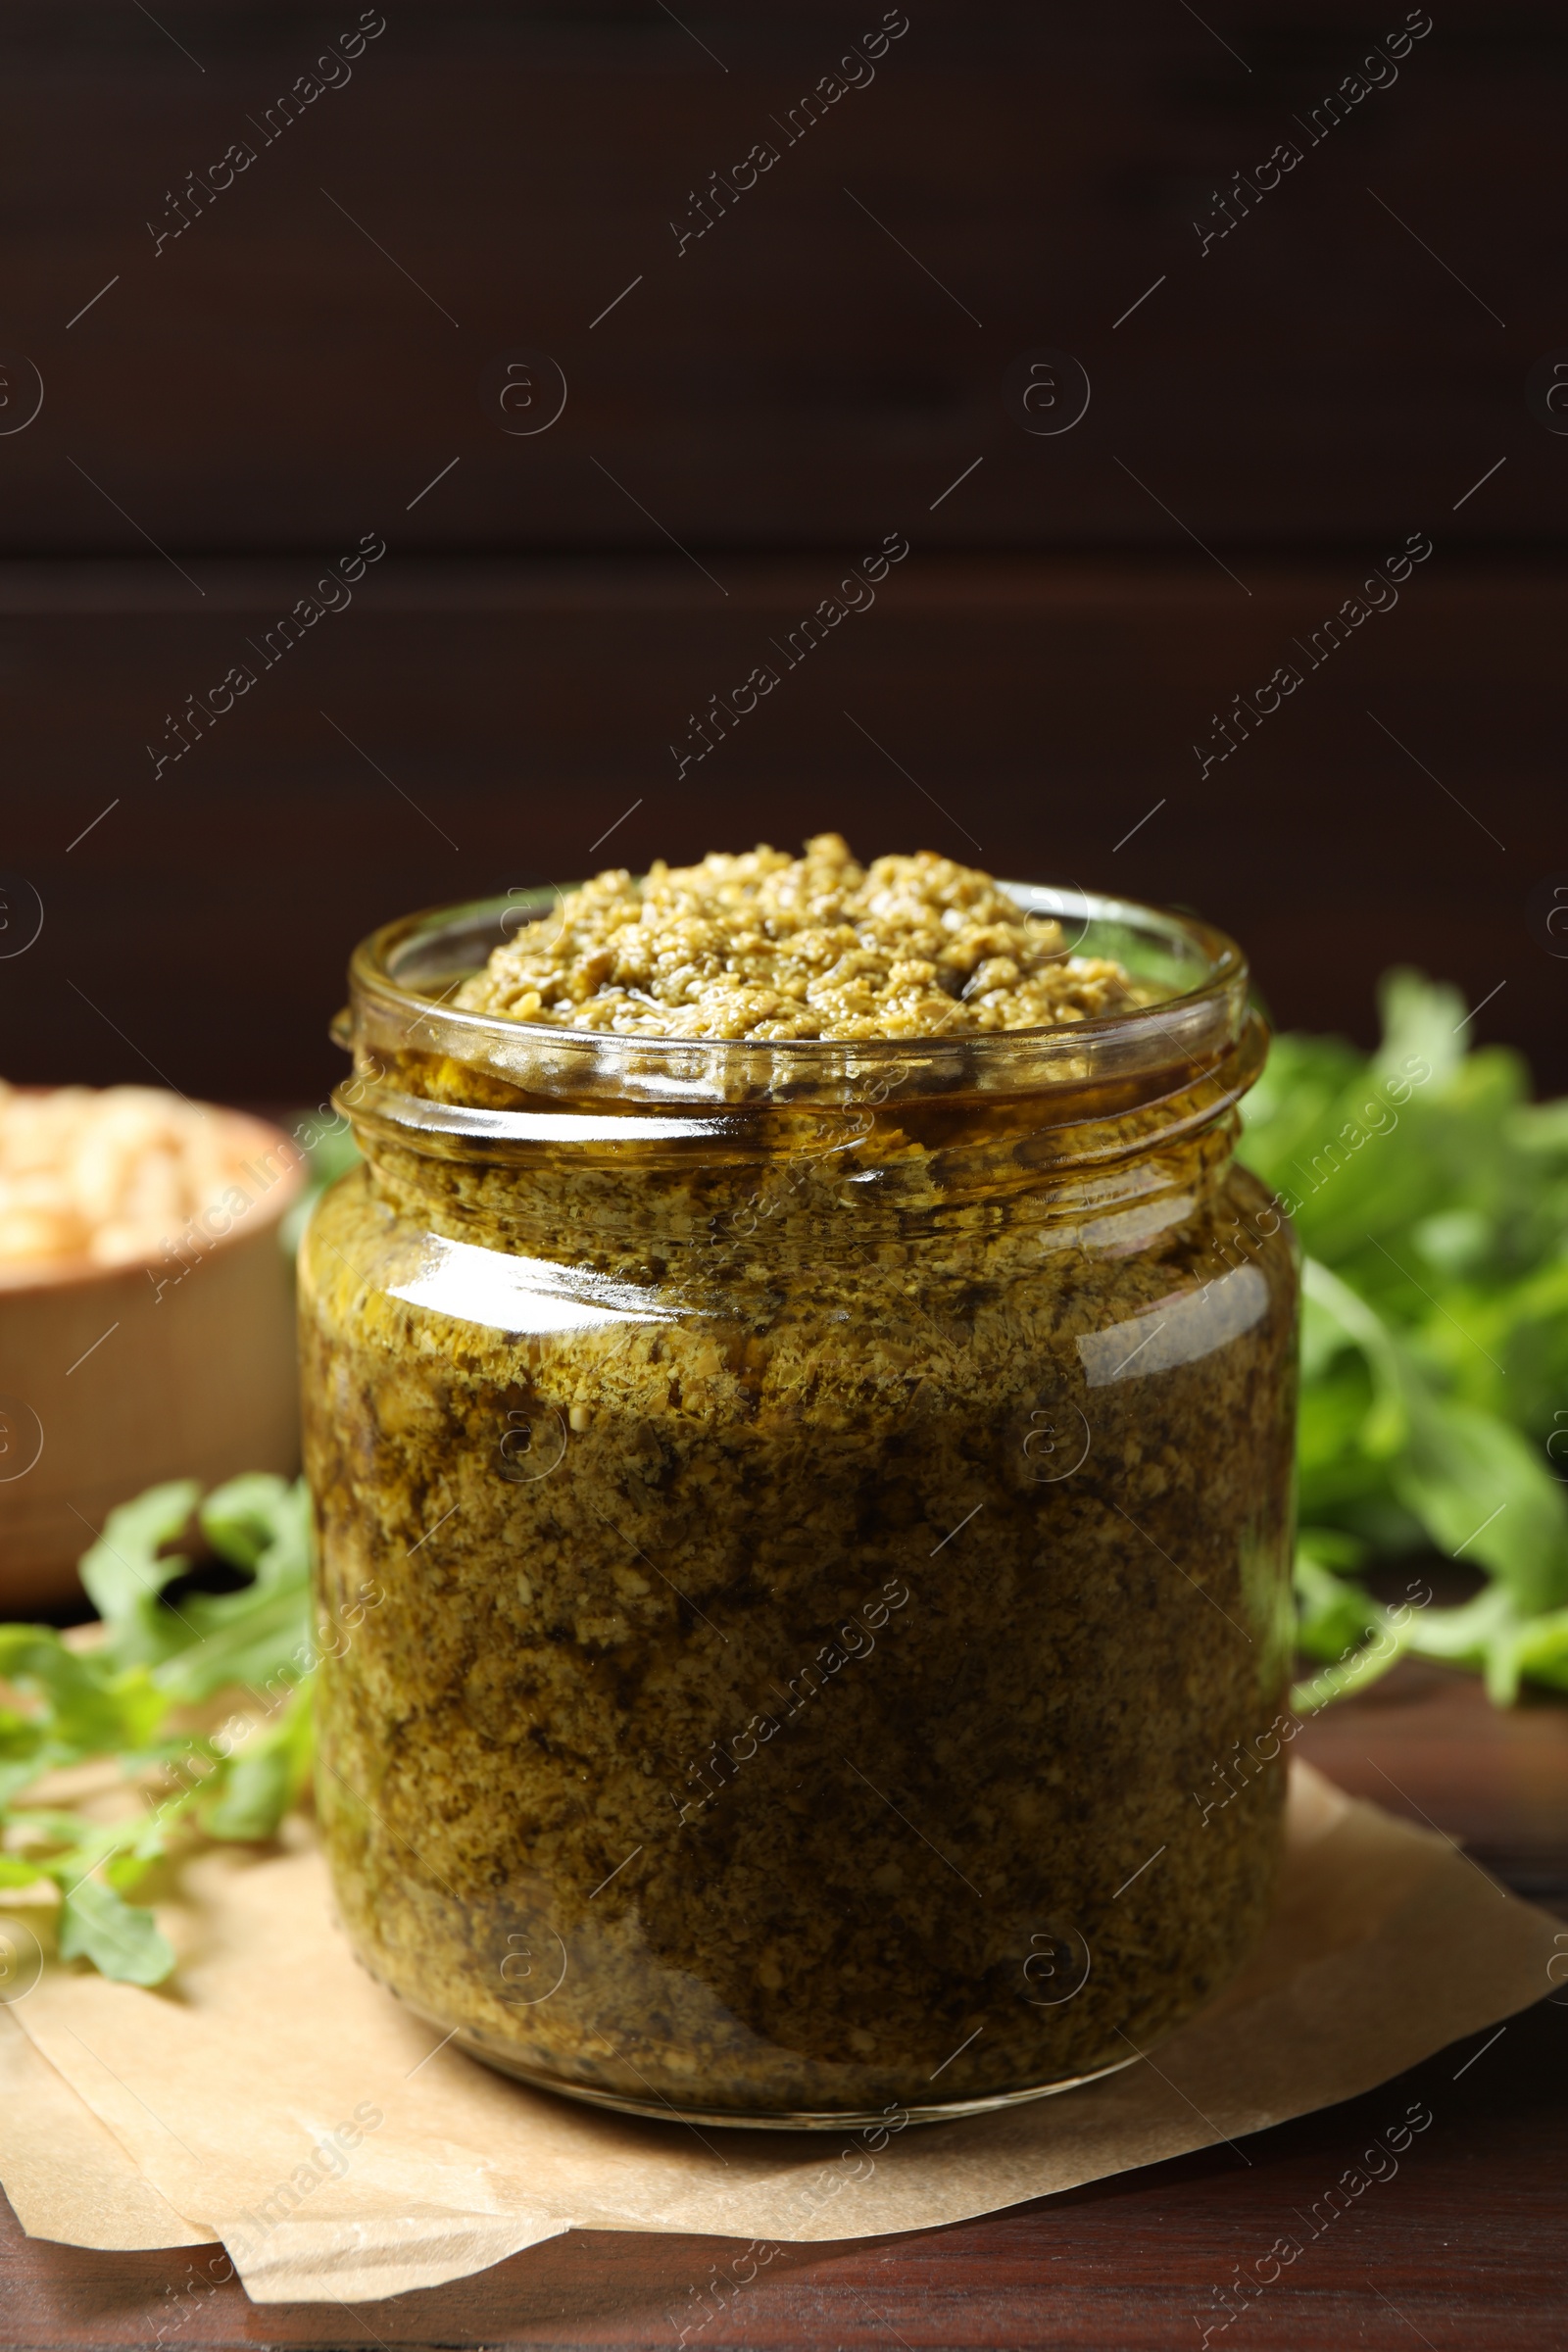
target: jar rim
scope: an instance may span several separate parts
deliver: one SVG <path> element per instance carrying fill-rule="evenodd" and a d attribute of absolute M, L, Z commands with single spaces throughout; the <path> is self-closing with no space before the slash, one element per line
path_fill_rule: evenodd
<path fill-rule="evenodd" d="M 1239 1037 L 1247 1013 L 1250 966 L 1235 941 L 1195 914 L 1069 886 L 1001 881 L 1025 915 L 1049 916 L 1078 931 L 1068 950 L 1110 956 L 1168 991 L 1150 1004 L 1036 1028 L 902 1038 L 780 1040 L 674 1037 L 572 1028 L 470 1010 L 449 1003 L 456 990 L 514 929 L 562 904 L 563 890 L 550 886 L 424 909 L 382 925 L 356 948 L 350 965 L 352 1042 L 361 1062 L 386 1053 L 436 1056 L 473 1068 L 532 1096 L 719 1105 L 855 1102 L 874 1087 L 877 1101 L 935 1093 L 1032 1094 L 1059 1086 L 1152 1080 L 1179 1064 L 1211 1066 Z"/>

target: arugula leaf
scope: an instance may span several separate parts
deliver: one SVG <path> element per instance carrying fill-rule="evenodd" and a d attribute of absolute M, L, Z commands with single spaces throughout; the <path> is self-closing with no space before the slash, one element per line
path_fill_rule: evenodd
<path fill-rule="evenodd" d="M 164 1589 L 188 1569 L 188 1558 L 164 1550 L 187 1527 L 200 1491 L 194 1481 L 180 1481 L 159 1486 L 109 1513 L 103 1532 L 78 1565 L 82 1583 L 109 1631 L 107 1645 L 122 1663 L 154 1663 L 180 1644 L 182 1637 L 172 1613 L 159 1605 Z"/>
<path fill-rule="evenodd" d="M 72 1650 L 52 1628 L 0 1625 L 0 1678 L 22 1690 L 35 1690 L 44 1709 L 37 1717 L 11 1715 L 6 1727 L 7 1764 L 27 1764 L 27 1781 L 42 1771 L 88 1756 L 139 1746 L 163 1719 L 165 1707 L 144 1668 L 116 1669 L 107 1650 L 85 1654 Z"/>
<path fill-rule="evenodd" d="M 1520 1675 L 1559 1689 L 1568 1690 L 1568 1608 L 1544 1614 L 1520 1630 L 1514 1653 L 1513 1665 Z"/>
<path fill-rule="evenodd" d="M 202 1699 L 229 1684 L 270 1684 L 281 1674 L 296 1680 L 315 1660 L 308 1634 L 311 1533 L 309 1496 L 303 1481 L 292 1486 L 272 1474 L 249 1474 L 216 1489 L 201 1508 L 201 1525 L 213 1547 L 233 1566 L 253 1572 L 253 1582 L 241 1592 L 222 1595 L 188 1595 L 180 1609 L 195 1640 L 167 1663 L 157 1677 L 163 1690 L 188 1702 Z"/>
<path fill-rule="evenodd" d="M 202 1814 L 203 1826 L 211 1836 L 237 1840 L 262 1840 L 274 1835 L 283 1816 L 298 1797 L 310 1771 L 314 1753 L 311 1686 L 305 1683 L 295 1694 L 279 1724 L 244 1748 L 234 1760 L 215 1802 Z"/>
<path fill-rule="evenodd" d="M 252 1839 L 269 1837 L 301 1790 L 310 1768 L 310 1675 L 317 1657 L 310 1632 L 311 1521 L 304 1485 L 258 1473 L 225 1483 L 200 1504 L 200 1530 L 219 1555 L 250 1579 L 238 1592 L 166 1599 L 168 1588 L 189 1565 L 175 1545 L 190 1526 L 201 1490 L 191 1481 L 167 1484 L 115 1510 L 82 1564 L 83 1578 L 103 1619 L 99 1644 L 77 1648 L 48 1627 L 0 1626 L 0 1684 L 15 1702 L 0 1707 L 0 1886 L 53 1879 L 61 1890 L 60 1951 L 91 1959 L 103 1974 L 142 1984 L 162 1982 L 175 1957 L 149 1910 L 122 1899 L 155 1862 L 194 1835 Z M 58 1767 L 110 1757 L 145 1792 L 149 1807 L 105 1824 L 64 1807 L 24 1802 L 33 1784 Z M 238 1748 L 189 1726 L 186 1709 L 231 1688 L 263 1720 Z"/>
<path fill-rule="evenodd" d="M 47 1627 L 0 1626 L 0 1887 L 53 1880 L 61 1890 L 60 1950 L 91 1959 L 104 1974 L 142 1984 L 162 1982 L 175 1959 L 151 1911 L 122 1899 L 157 1860 L 196 1835 L 250 1840 L 270 1837 L 302 1790 L 312 1765 L 310 1678 L 317 1662 L 310 1608 L 311 1518 L 305 1484 L 256 1473 L 230 1480 L 201 1499 L 196 1481 L 167 1482 L 113 1511 L 81 1564 L 82 1582 L 102 1620 L 98 1644 L 80 1648 Z M 59 1767 L 111 1757 L 147 1799 L 147 1809 L 105 1824 L 66 1807 L 24 1802 L 33 1786 Z M 292 1254 L 317 1195 L 360 1157 L 347 1122 L 317 1135 L 308 1152 L 312 1181 L 281 1228 L 283 1247 Z M 186 1572 L 193 1516 L 207 1544 L 249 1581 L 223 1594 L 168 1592 Z M 231 1690 L 241 1718 L 261 1714 L 240 1741 L 192 1729 L 189 1712 Z"/>
<path fill-rule="evenodd" d="M 106 1977 L 146 1986 L 162 1983 L 173 1969 L 176 1955 L 149 1911 L 125 1904 L 111 1886 L 89 1876 L 62 1892 L 58 1943 L 62 1958 L 89 1958 Z"/>
<path fill-rule="evenodd" d="M 18 1887 L 34 1886 L 46 1876 L 40 1865 L 34 1864 L 20 1856 L 0 1855 L 0 1887 Z"/>
<path fill-rule="evenodd" d="M 1500 1047 L 1464 1051 L 1464 1004 L 1455 990 L 1399 970 L 1381 985 L 1384 1042 L 1370 1058 L 1337 1040 L 1282 1037 L 1244 1110 L 1243 1159 L 1282 1198 L 1305 1250 L 1298 1467 L 1303 1527 L 1298 1559 L 1298 1642 L 1309 1656 L 1334 1661 L 1302 1690 L 1338 1695 L 1407 1650 L 1477 1669 L 1499 1704 L 1513 1699 L 1524 1678 L 1568 1689 L 1568 1102 L 1532 1104 L 1523 1061 Z M 1393 1629 L 1354 1574 L 1426 1544 L 1481 1570 L 1492 1582 L 1461 1608 L 1419 1607 Z"/>
<path fill-rule="evenodd" d="M 1546 1610 L 1568 1600 L 1568 1499 L 1518 1432 L 1501 1419 L 1442 1396 L 1418 1395 L 1412 1396 L 1410 1441 L 1395 1473 L 1396 1488 L 1442 1551 L 1469 1557 L 1507 1583 L 1524 1612 Z"/>

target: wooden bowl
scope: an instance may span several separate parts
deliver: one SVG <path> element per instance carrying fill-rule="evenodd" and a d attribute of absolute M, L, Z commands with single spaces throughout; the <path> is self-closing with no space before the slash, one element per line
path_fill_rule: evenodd
<path fill-rule="evenodd" d="M 65 1603 L 79 1593 L 75 1562 L 96 1537 L 110 1508 L 161 1481 L 190 1477 L 207 1486 L 245 1470 L 291 1474 L 298 1468 L 298 1386 L 292 1275 L 276 1231 L 305 1179 L 298 1148 L 276 1128 L 240 1112 L 220 1111 L 247 1165 L 225 1203 L 149 1260 L 104 1268 L 79 1259 L 0 1271 L 0 1619 Z"/>

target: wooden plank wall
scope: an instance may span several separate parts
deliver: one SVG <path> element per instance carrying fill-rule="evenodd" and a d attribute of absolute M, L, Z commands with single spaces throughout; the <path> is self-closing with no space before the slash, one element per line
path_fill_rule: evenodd
<path fill-rule="evenodd" d="M 993 866 L 1196 905 L 1246 939 L 1278 1018 L 1368 1034 L 1376 973 L 1412 959 L 1463 986 L 1480 1035 L 1521 1043 L 1544 1085 L 1568 1085 L 1550 892 L 1568 873 L 1559 775 L 1568 419 L 1545 402 L 1567 337 L 1555 182 L 1568 24 L 1547 7 L 1437 0 L 1432 12 L 1254 1 L 1197 17 L 1176 0 L 1093 11 L 953 3 L 665 11 L 653 0 L 539 8 L 399 0 L 363 12 L 210 0 L 158 10 L 16 3 L 0 26 L 11 192 L 0 391 L 0 632 L 10 938 L 45 917 L 35 944 L 0 959 L 0 1070 L 23 1080 L 162 1074 L 191 1093 L 277 1101 L 319 1094 L 339 1065 L 323 1035 L 353 939 L 411 904 L 841 824 L 865 851 L 926 844 Z M 891 534 L 909 551 L 805 660 L 772 650 Z M 762 662 L 780 683 L 700 759 L 692 719 Z M 1330 651 L 1315 631 L 1412 539 L 1431 548 Z M 1266 714 L 1255 694 L 1284 663 L 1301 683 Z"/>

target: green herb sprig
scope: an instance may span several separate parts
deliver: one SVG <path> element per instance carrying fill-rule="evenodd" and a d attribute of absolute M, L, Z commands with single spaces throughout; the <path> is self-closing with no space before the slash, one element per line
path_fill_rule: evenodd
<path fill-rule="evenodd" d="M 1241 1154 L 1291 1214 L 1305 1253 L 1298 1444 L 1298 1646 L 1328 1664 L 1296 1696 L 1309 1707 L 1367 1683 L 1406 1652 L 1480 1670 L 1494 1702 L 1511 1703 L 1524 1680 L 1568 1690 L 1568 1102 L 1532 1103 L 1524 1061 L 1500 1046 L 1465 1052 L 1466 1005 L 1454 989 L 1397 970 L 1382 982 L 1383 1044 L 1369 1058 L 1341 1041 L 1282 1035 L 1245 1110 Z M 1383 1608 L 1359 1579 L 1368 1568 L 1433 1549 L 1481 1570 L 1489 1582 L 1464 1605 Z"/>
<path fill-rule="evenodd" d="M 111 1513 L 79 1571 L 105 1629 L 96 1646 L 76 1647 L 48 1626 L 0 1625 L 0 1679 L 17 1703 L 0 1704 L 0 1886 L 18 1888 L 51 1880 L 60 1891 L 58 1946 L 62 1956 L 89 1958 L 106 1976 L 149 1986 L 165 1980 L 176 1956 L 150 1910 L 123 1899 L 157 1861 L 197 1837 L 257 1840 L 270 1836 L 302 1788 L 310 1764 L 310 1520 L 305 1486 L 257 1473 L 220 1485 L 201 1504 L 194 1481 L 161 1485 Z M 109 1758 L 142 1797 L 141 1809 L 107 1823 L 69 1807 L 23 1801 L 46 1774 Z M 172 1606 L 163 1594 L 191 1565 L 176 1545 L 194 1515 L 211 1549 L 251 1581 L 227 1594 L 185 1593 Z M 192 1728 L 205 1702 L 227 1691 L 248 1702 L 241 1730 Z"/>

